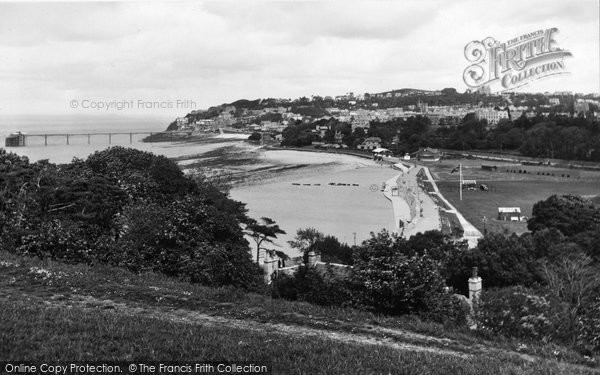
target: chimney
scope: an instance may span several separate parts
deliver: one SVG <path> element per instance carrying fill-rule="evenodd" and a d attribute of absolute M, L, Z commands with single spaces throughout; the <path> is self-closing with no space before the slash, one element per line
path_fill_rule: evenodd
<path fill-rule="evenodd" d="M 320 255 L 318 255 L 313 251 L 311 250 L 308 254 L 308 265 L 311 267 L 315 266 L 317 262 L 320 262 Z"/>
<path fill-rule="evenodd" d="M 479 299 L 480 294 L 482 289 L 482 278 L 478 276 L 478 269 L 477 267 L 473 267 L 472 272 L 472 277 L 468 279 L 469 289 L 469 301 L 472 303 Z"/>

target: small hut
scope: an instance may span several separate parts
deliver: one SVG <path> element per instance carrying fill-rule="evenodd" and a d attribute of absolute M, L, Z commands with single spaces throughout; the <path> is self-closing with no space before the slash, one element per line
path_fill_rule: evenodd
<path fill-rule="evenodd" d="M 521 221 L 522 219 L 521 211 L 519 207 L 499 207 L 498 210 L 498 220 L 509 221 Z"/>

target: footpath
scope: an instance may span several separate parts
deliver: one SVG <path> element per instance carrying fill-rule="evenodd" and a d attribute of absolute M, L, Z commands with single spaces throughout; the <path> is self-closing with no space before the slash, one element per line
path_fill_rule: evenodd
<path fill-rule="evenodd" d="M 464 217 L 440 192 L 428 168 L 426 167 L 422 167 L 427 177 L 427 181 L 431 183 L 435 192 L 431 193 L 437 195 L 450 209 L 446 212 L 452 213 L 456 215 L 464 231 L 463 238 L 467 240 L 469 248 L 474 248 L 477 244 L 478 240 L 483 237 L 482 233 L 474 226 L 468 221 Z"/>
<path fill-rule="evenodd" d="M 400 164 L 395 166 L 403 172 L 385 182 L 383 190 L 383 194 L 391 201 L 393 209 L 396 230 L 403 236 L 407 238 L 417 233 L 432 230 L 441 230 L 440 218 L 437 205 L 418 185 L 417 180 L 417 175 L 423 167 L 419 166 L 408 168 Z"/>

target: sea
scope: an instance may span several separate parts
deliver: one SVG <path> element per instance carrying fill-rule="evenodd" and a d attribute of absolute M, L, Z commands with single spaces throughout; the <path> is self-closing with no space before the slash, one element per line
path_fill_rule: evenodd
<path fill-rule="evenodd" d="M 4 148 L 6 138 L 9 134 L 19 131 L 29 134 L 85 134 L 78 136 L 70 136 L 68 146 L 66 136 L 56 137 L 47 137 L 48 146 L 44 144 L 44 137 L 28 137 L 26 147 L 7 147 L 7 151 L 28 157 L 31 162 L 46 159 L 54 163 L 69 163 L 74 157 L 85 158 L 92 153 L 113 146 L 129 147 L 169 157 L 174 157 L 197 154 L 204 152 L 203 145 L 183 144 L 176 142 L 144 143 L 142 139 L 148 135 L 134 134 L 130 142 L 129 134 L 111 135 L 110 144 L 108 135 L 91 135 L 89 145 L 87 133 L 104 133 L 155 132 L 164 131 L 173 118 L 163 117 L 147 117 L 128 115 L 117 116 L 109 115 L 84 116 L 78 115 L 0 115 L 0 147 Z"/>
<path fill-rule="evenodd" d="M 278 237 L 273 246 L 293 256 L 299 255 L 298 251 L 290 248 L 288 243 L 300 228 L 314 227 L 328 235 L 334 235 L 344 242 L 350 244 L 359 243 L 370 237 L 370 232 L 377 232 L 384 228 L 392 231 L 394 227 L 393 214 L 389 201 L 380 193 L 372 190 L 372 186 L 379 186 L 397 172 L 387 168 L 381 168 L 371 161 L 345 156 L 341 169 L 339 157 L 331 154 L 317 154 L 283 150 L 268 152 L 269 156 L 263 154 L 265 165 L 279 164 L 334 163 L 335 167 L 326 170 L 308 168 L 300 175 L 283 176 L 274 180 L 247 186 L 233 186 L 229 193 L 231 197 L 246 204 L 251 218 L 269 217 L 277 221 L 287 234 Z M 129 134 L 113 135 L 110 144 L 107 135 L 92 135 L 88 145 L 87 133 L 132 132 L 158 132 L 166 129 L 172 118 L 124 116 L 28 116 L 14 116 L 0 115 L 0 147 L 4 148 L 5 137 L 16 131 L 32 134 L 52 133 L 57 134 L 85 134 L 81 136 L 70 137 L 68 146 L 65 137 L 49 137 L 47 147 L 43 137 L 30 137 L 26 146 L 5 148 L 9 151 L 29 158 L 30 162 L 46 159 L 53 163 L 69 163 L 76 157 L 84 159 L 92 153 L 113 146 L 129 147 L 172 158 L 196 155 L 229 145 L 237 145 L 242 148 L 248 147 L 243 140 L 233 138 L 228 143 L 198 143 L 173 142 L 145 143 L 141 141 L 146 135 L 134 135 L 131 144 Z M 330 186 L 331 182 L 348 184 L 346 186 Z"/>

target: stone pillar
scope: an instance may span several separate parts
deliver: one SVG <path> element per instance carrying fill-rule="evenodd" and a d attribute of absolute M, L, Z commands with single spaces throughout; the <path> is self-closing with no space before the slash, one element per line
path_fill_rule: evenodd
<path fill-rule="evenodd" d="M 273 257 L 267 255 L 264 260 L 264 262 L 262 266 L 264 271 L 264 280 L 266 284 L 270 284 L 272 280 L 271 279 L 272 274 L 276 272 L 278 268 L 278 261 L 277 257 Z"/>
<path fill-rule="evenodd" d="M 311 267 L 315 266 L 317 262 L 321 261 L 320 260 L 320 255 L 318 255 L 313 251 L 311 250 L 308 254 L 308 265 Z"/>
<path fill-rule="evenodd" d="M 469 289 L 469 301 L 472 303 L 479 299 L 480 294 L 482 289 L 482 278 L 477 275 L 478 270 L 477 267 L 473 267 L 473 272 L 472 277 L 468 279 Z"/>

